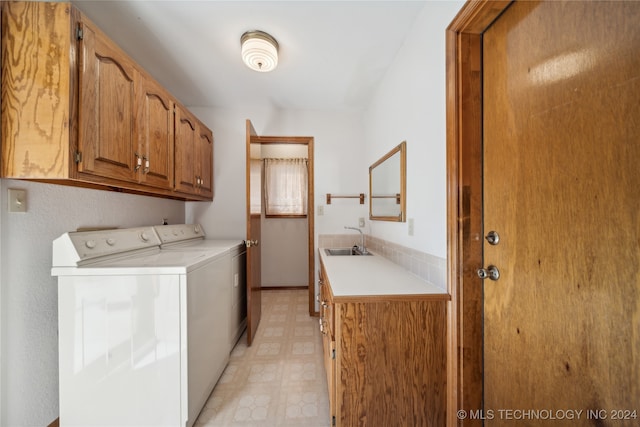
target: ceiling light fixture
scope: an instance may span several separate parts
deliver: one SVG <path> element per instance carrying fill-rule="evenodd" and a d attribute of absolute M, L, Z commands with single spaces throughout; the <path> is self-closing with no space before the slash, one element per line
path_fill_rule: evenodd
<path fill-rule="evenodd" d="M 255 30 L 246 32 L 241 36 L 242 58 L 246 65 L 252 69 L 261 72 L 269 72 L 276 68 L 278 61 L 278 50 L 279 46 L 277 41 L 270 35 L 264 32 Z"/>

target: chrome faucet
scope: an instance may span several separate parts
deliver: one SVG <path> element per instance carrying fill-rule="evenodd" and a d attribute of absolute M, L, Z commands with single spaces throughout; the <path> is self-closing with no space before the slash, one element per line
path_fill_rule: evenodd
<path fill-rule="evenodd" d="M 361 236 L 361 244 L 358 248 L 358 251 L 363 255 L 369 254 L 365 246 L 365 238 L 363 233 L 359 228 L 353 227 L 344 226 L 345 229 L 350 229 L 355 230 L 359 232 Z"/>

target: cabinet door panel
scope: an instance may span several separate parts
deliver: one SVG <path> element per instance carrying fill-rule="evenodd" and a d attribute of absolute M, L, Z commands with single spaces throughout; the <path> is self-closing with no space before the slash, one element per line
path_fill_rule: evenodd
<path fill-rule="evenodd" d="M 170 95 L 151 79 L 142 79 L 139 101 L 138 125 L 140 132 L 140 143 L 139 154 L 142 158 L 142 164 L 139 170 L 140 181 L 148 185 L 170 189 L 173 185 L 174 126 L 173 109 L 173 102 Z"/>
<path fill-rule="evenodd" d="M 73 113 L 69 97 L 71 84 L 71 65 L 68 58 L 72 48 L 72 41 L 69 33 L 70 17 L 67 5 L 60 3 L 22 2 L 0 2 L 2 21 L 2 37 L 1 122 L 0 126 L 2 143 L 1 176 L 5 178 L 35 178 L 48 179 L 65 178 L 70 171 L 69 158 L 70 117 Z"/>
<path fill-rule="evenodd" d="M 201 125 L 199 137 L 200 153 L 198 163 L 199 167 L 199 173 L 197 174 L 200 179 L 200 183 L 198 185 L 200 194 L 205 197 L 213 197 L 213 137 L 211 131 Z"/>
<path fill-rule="evenodd" d="M 196 121 L 193 117 L 179 106 L 176 104 L 175 115 L 175 190 L 192 194 L 196 193 L 196 185 L 194 163 L 194 157 L 196 145 Z"/>
<path fill-rule="evenodd" d="M 323 336 L 323 343 L 324 361 L 329 397 L 329 406 L 330 416 L 333 417 L 336 415 L 335 408 L 336 395 L 335 388 L 335 380 L 336 376 L 335 367 L 335 360 L 333 357 L 335 350 L 335 341 L 332 340 L 330 334 L 326 333 Z"/>
<path fill-rule="evenodd" d="M 138 72 L 127 56 L 114 45 L 97 29 L 83 22 L 82 27 L 83 38 L 81 46 L 80 98 L 79 119 L 80 119 L 78 148 L 82 155 L 82 160 L 78 166 L 78 171 L 107 177 L 130 181 L 136 180 L 134 153 L 137 148 L 137 140 L 134 129 L 135 95 L 135 83 Z"/>

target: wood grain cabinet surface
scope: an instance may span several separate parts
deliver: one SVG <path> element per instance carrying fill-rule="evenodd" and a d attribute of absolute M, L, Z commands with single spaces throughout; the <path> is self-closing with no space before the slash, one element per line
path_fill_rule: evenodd
<path fill-rule="evenodd" d="M 333 426 L 346 427 L 369 425 L 376 426 L 415 426 L 436 427 L 445 426 L 446 403 L 446 300 L 429 298 L 341 297 L 334 297 L 326 270 L 322 264 L 320 275 L 320 325 L 323 336 L 323 345 L 331 414 Z"/>
<path fill-rule="evenodd" d="M 76 8 L 67 3 L 21 2 L 2 2 L 2 153 L 1 176 L 5 178 L 24 179 L 145 194 L 185 200 L 213 200 L 213 141 L 212 132 L 189 112 L 195 131 L 190 161 L 196 161 L 192 175 L 193 188 L 184 187 L 176 178 L 183 179 L 181 167 L 177 162 L 185 149 L 177 133 L 176 100 L 141 67 Z"/>
<path fill-rule="evenodd" d="M 196 117 L 180 104 L 176 104 L 175 113 L 175 174 L 176 190 L 185 194 L 198 195 L 205 197 L 213 197 L 212 173 L 213 151 L 213 139 L 212 132 L 201 123 Z"/>

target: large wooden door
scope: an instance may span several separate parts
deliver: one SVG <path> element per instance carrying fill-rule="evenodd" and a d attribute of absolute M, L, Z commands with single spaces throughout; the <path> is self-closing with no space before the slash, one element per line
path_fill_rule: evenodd
<path fill-rule="evenodd" d="M 262 196 L 251 197 L 252 193 L 260 195 L 261 189 L 261 170 L 252 172 L 252 160 L 258 160 L 261 165 L 259 154 L 260 146 L 257 134 L 250 120 L 246 120 L 246 193 L 247 197 L 246 204 L 246 217 L 247 231 L 246 235 L 247 251 L 246 275 L 247 297 L 247 344 L 251 345 L 257 331 L 261 316 L 261 249 L 260 245 L 261 231 Z"/>
<path fill-rule="evenodd" d="M 483 197 L 484 235 L 493 230 L 501 236 L 498 245 L 484 244 L 484 266 L 497 265 L 501 277 L 496 281 L 484 280 L 484 402 L 488 425 L 540 425 L 539 416 L 561 416 L 571 410 L 575 419 L 560 421 L 555 425 L 638 425 L 640 419 L 640 166 L 640 2 L 516 2 L 483 34 L 484 124 Z M 538 410 L 528 415 L 505 410 Z M 628 420 L 615 420 L 615 416 L 628 416 Z"/>

